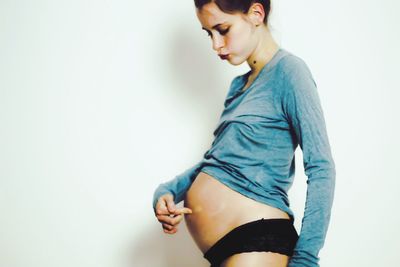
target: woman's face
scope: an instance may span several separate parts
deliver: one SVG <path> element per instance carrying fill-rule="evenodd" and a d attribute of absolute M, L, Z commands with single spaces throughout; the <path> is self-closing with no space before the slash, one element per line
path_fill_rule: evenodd
<path fill-rule="evenodd" d="M 201 24 L 203 29 L 207 32 L 211 39 L 213 48 L 217 53 L 219 55 L 228 55 L 227 60 L 234 65 L 239 65 L 245 61 L 251 54 L 255 47 L 256 41 L 255 42 L 256 37 L 253 33 L 255 28 L 254 24 L 251 23 L 246 14 L 241 13 L 233 14 L 223 13 L 213 1 L 203 6 L 201 10 L 196 10 L 197 16 Z"/>

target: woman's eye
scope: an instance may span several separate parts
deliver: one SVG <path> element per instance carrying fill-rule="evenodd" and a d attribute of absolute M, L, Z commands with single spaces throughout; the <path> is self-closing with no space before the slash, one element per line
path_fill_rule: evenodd
<path fill-rule="evenodd" d="M 229 32 L 229 28 L 227 28 L 227 29 L 220 32 L 221 35 L 224 35 L 228 33 Z"/>
<path fill-rule="evenodd" d="M 226 35 L 229 31 L 229 27 L 225 30 L 221 30 L 218 32 L 222 35 Z M 207 31 L 208 36 L 212 36 L 209 31 L 208 33 Z"/>

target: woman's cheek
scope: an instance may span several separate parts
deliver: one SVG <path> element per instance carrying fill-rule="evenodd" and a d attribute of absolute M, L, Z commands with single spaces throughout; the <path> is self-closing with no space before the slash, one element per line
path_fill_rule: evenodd
<path fill-rule="evenodd" d="M 239 51 L 238 50 L 240 47 L 237 42 L 238 42 L 238 38 L 232 37 L 230 39 L 229 37 L 227 51 L 229 51 L 229 53 L 235 54 Z"/>

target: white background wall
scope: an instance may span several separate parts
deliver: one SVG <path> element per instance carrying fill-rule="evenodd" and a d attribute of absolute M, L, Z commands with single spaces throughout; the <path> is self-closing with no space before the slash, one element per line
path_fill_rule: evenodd
<path fill-rule="evenodd" d="M 0 266 L 15 267 L 112 267 L 160 267 L 209 266 L 191 238 L 183 221 L 175 235 L 164 234 L 151 209 L 152 193 L 159 183 L 170 179 L 195 163 L 209 147 L 212 141 L 212 133 L 223 107 L 223 100 L 232 78 L 249 70 L 246 64 L 236 67 L 218 58 L 196 17 L 193 1 L 159 1 L 90 0 L 46 1 L 0 0 Z M 399 206 L 399 103 L 400 21 L 395 16 L 400 7 L 396 0 L 298 1 L 273 1 L 271 21 L 275 38 L 281 46 L 304 59 L 311 69 L 318 86 L 337 170 L 337 184 L 331 222 L 325 245 L 321 252 L 321 266 L 396 266 L 399 248 L 400 226 Z M 297 175 L 290 194 L 291 204 L 296 216 L 296 228 L 300 231 L 306 188 L 301 152 L 297 150 Z"/>

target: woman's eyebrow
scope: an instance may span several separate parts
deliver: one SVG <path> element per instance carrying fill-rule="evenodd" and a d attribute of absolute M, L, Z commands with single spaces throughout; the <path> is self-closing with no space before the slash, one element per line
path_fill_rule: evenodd
<path fill-rule="evenodd" d="M 214 29 L 223 24 L 227 22 L 225 21 L 226 22 L 219 23 L 211 27 Z M 208 30 L 206 28 L 202 27 L 203 30 Z"/>

